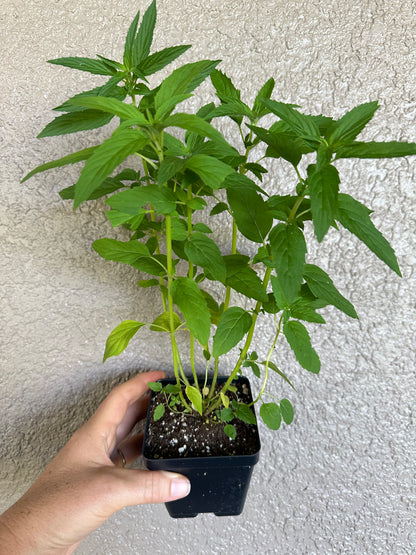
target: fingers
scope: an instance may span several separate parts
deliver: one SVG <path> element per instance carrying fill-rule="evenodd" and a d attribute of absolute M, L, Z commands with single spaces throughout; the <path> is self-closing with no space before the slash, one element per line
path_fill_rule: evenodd
<path fill-rule="evenodd" d="M 111 456 L 111 459 L 116 466 L 121 467 L 128 465 L 132 463 L 141 455 L 143 442 L 143 433 L 142 433 L 126 439 L 120 444 L 114 450 Z"/>
<path fill-rule="evenodd" d="M 102 403 L 86 425 L 88 429 L 88 435 L 104 438 L 106 444 L 108 449 L 108 455 L 112 452 L 120 439 L 131 430 L 140 415 L 144 414 L 144 410 L 147 400 L 140 400 L 148 390 L 147 382 L 152 381 L 156 381 L 164 377 L 164 372 L 160 371 L 155 371 L 140 374 L 128 381 L 114 388 Z"/>
<path fill-rule="evenodd" d="M 126 506 L 153 503 L 159 503 L 171 501 L 182 498 L 188 495 L 191 487 L 188 478 L 179 474 L 163 471 L 155 471 L 124 469 L 112 469 L 117 476 L 120 485 L 113 489 L 113 494 L 118 498 L 114 500 L 118 510 L 119 509 Z"/>

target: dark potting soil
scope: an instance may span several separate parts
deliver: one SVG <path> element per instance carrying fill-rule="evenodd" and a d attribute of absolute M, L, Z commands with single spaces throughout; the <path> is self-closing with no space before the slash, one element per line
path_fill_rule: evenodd
<path fill-rule="evenodd" d="M 173 412 L 167 408 L 164 415 L 160 420 L 154 421 L 153 414 L 158 404 L 162 403 L 166 400 L 161 392 L 152 395 L 149 411 L 149 420 L 144 449 L 146 457 L 150 459 L 167 459 L 212 456 L 247 455 L 256 453 L 260 446 L 257 425 L 248 424 L 236 418 L 230 422 L 236 429 L 236 439 L 229 438 L 223 431 L 224 423 L 201 417 L 197 413 L 191 414 Z M 252 399 L 247 383 L 238 381 L 234 384 L 237 388 L 236 394 L 226 392 L 230 399 L 234 398 L 239 402 L 250 403 Z"/>

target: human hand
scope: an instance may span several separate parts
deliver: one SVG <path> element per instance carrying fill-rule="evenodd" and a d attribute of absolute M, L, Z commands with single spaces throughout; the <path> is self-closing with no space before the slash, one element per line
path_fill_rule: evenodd
<path fill-rule="evenodd" d="M 165 375 L 161 371 L 141 374 L 113 389 L 94 414 L 72 437 L 22 498 L 0 516 L 0 553 L 20 555 L 27 554 L 72 553 L 85 536 L 97 528 L 115 512 L 126 506 L 171 501 L 186 496 L 190 490 L 190 483 L 186 477 L 169 472 L 140 470 L 124 468 L 124 463 L 129 464 L 141 454 L 143 435 L 127 437 L 136 423 L 145 416 L 148 402 L 148 381 L 156 381 Z"/>

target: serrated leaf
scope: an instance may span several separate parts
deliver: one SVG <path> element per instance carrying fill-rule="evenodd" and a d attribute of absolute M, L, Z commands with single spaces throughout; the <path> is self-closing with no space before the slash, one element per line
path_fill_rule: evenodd
<path fill-rule="evenodd" d="M 224 433 L 232 440 L 236 438 L 236 434 L 237 434 L 236 430 L 234 426 L 230 424 L 228 424 L 224 426 Z"/>
<path fill-rule="evenodd" d="M 268 428 L 272 430 L 277 430 L 280 428 L 281 422 L 282 417 L 280 407 L 275 403 L 263 403 L 260 408 L 260 415 L 262 419 Z"/>
<path fill-rule="evenodd" d="M 273 260 L 273 265 L 277 271 L 277 276 L 284 294 L 288 302 L 291 303 L 297 295 L 303 279 L 303 273 L 305 260 L 305 256 L 307 251 L 306 244 L 302 231 L 296 225 L 280 223 L 275 226 L 269 234 L 269 238 Z"/>
<path fill-rule="evenodd" d="M 255 415 L 249 406 L 243 403 L 238 403 L 238 404 L 235 410 L 235 414 L 237 418 L 248 424 L 256 424 L 256 419 Z"/>
<path fill-rule="evenodd" d="M 263 102 L 271 112 L 275 114 L 288 125 L 294 131 L 297 136 L 317 144 L 320 142 L 320 134 L 319 129 L 312 116 L 303 114 L 297 111 L 293 105 L 283 103 L 272 100 L 265 99 Z"/>
<path fill-rule="evenodd" d="M 278 374 L 280 376 L 296 391 L 296 389 L 284 372 L 281 371 L 271 360 L 268 361 L 258 362 L 264 366 L 268 365 L 268 367 Z"/>
<path fill-rule="evenodd" d="M 148 139 L 137 130 L 126 128 L 114 133 L 98 147 L 88 159 L 84 167 L 81 172 L 80 177 L 75 187 L 75 191 L 74 208 L 78 207 L 83 201 L 87 200 L 92 193 L 99 187 L 106 177 L 108 177 L 114 169 L 130 155 L 142 148 L 148 143 Z"/>
<path fill-rule="evenodd" d="M 326 165 L 319 169 L 314 165 L 308 166 L 308 177 L 307 181 L 309 188 L 313 221 L 316 237 L 320 243 L 333 223 L 337 209 L 340 178 L 337 169 L 331 165 Z"/>
<path fill-rule="evenodd" d="M 198 62 L 189 63 L 176 69 L 164 80 L 155 96 L 155 106 L 156 110 L 166 101 L 174 96 L 189 93 L 202 83 L 218 64 L 219 60 L 214 61 L 210 60 L 203 60 Z"/>
<path fill-rule="evenodd" d="M 216 91 L 218 97 L 221 101 L 226 102 L 231 99 L 240 100 L 241 93 L 236 88 L 229 77 L 219 70 L 214 69 L 211 74 L 211 80 L 214 87 Z"/>
<path fill-rule="evenodd" d="M 108 238 L 104 238 L 95 241 L 92 245 L 93 249 L 101 256 L 105 259 L 128 264 L 141 271 L 156 275 L 162 276 L 166 274 L 166 255 L 155 255 L 151 256 L 146 246 L 136 240 L 124 242 Z"/>
<path fill-rule="evenodd" d="M 219 202 L 213 207 L 210 213 L 210 216 L 216 215 L 228 210 L 228 206 L 227 204 L 223 202 Z"/>
<path fill-rule="evenodd" d="M 105 179 L 101 185 L 89 196 L 87 200 L 94 200 L 115 192 L 117 190 L 126 186 L 116 177 L 114 178 L 109 178 Z M 73 200 L 75 195 L 75 184 L 60 191 L 59 194 L 63 200 Z"/>
<path fill-rule="evenodd" d="M 306 300 L 302 298 L 298 299 L 291 305 L 290 310 L 291 316 L 295 319 L 303 320 L 308 322 L 315 323 L 325 324 L 325 320 L 320 314 L 316 312 L 315 308 Z"/>
<path fill-rule="evenodd" d="M 395 254 L 393 249 L 389 243 L 374 225 L 370 218 L 368 209 L 362 204 L 347 194 L 340 194 L 336 219 L 346 228 L 355 235 L 381 260 L 400 276 L 401 274 Z"/>
<path fill-rule="evenodd" d="M 319 358 L 311 344 L 310 337 L 308 332 L 303 324 L 294 320 L 284 323 L 283 330 L 284 334 L 300 365 L 307 370 L 315 373 L 319 373 L 320 367 L 320 362 Z"/>
<path fill-rule="evenodd" d="M 268 298 L 267 292 L 265 290 L 262 281 L 254 270 L 247 265 L 247 263 L 241 265 L 237 263 L 237 268 L 235 265 L 235 257 L 232 255 L 223 257 L 227 271 L 226 285 L 249 298 L 253 298 L 259 301 L 267 302 Z"/>
<path fill-rule="evenodd" d="M 93 74 L 104 75 L 113 75 L 116 70 L 109 68 L 107 64 L 100 60 L 92 59 L 85 57 L 63 57 L 56 59 L 48 60 L 48 63 L 59 65 L 79 70 L 88 72 Z"/>
<path fill-rule="evenodd" d="M 231 422 L 234 418 L 234 414 L 231 408 L 230 407 L 226 407 L 222 409 L 220 413 L 220 420 L 224 422 Z"/>
<path fill-rule="evenodd" d="M 155 319 L 150 326 L 150 330 L 158 332 L 168 332 L 175 331 L 179 327 L 180 327 L 182 323 L 180 317 L 174 312 L 172 317 L 173 323 L 172 321 L 173 328 L 171 329 L 170 312 L 164 312 Z"/>
<path fill-rule="evenodd" d="M 281 131 L 268 130 L 252 125 L 247 125 L 257 136 L 261 140 L 270 147 L 267 149 L 266 156 L 277 158 L 281 157 L 290 163 L 296 168 L 302 158 L 303 150 L 296 137 Z"/>
<path fill-rule="evenodd" d="M 123 61 L 126 68 L 130 70 L 133 65 L 133 54 L 132 50 L 140 16 L 140 11 L 138 11 L 131 24 L 128 31 L 125 42 L 124 48 Z"/>
<path fill-rule="evenodd" d="M 306 264 L 304 270 L 304 277 L 312 293 L 318 298 L 323 299 L 349 316 L 353 318 L 358 318 L 357 314 L 352 304 L 344 297 L 339 292 L 334 285 L 331 279 L 327 273 L 315 265 Z"/>
<path fill-rule="evenodd" d="M 270 112 L 262 100 L 270 99 L 272 93 L 275 85 L 275 82 L 273 78 L 270 78 L 261 88 L 255 99 L 253 107 L 253 112 L 257 119 L 258 119 Z"/>
<path fill-rule="evenodd" d="M 209 279 L 217 280 L 224 283 L 226 278 L 226 268 L 220 250 L 214 241 L 201 232 L 194 232 L 187 240 L 184 247 L 185 252 L 189 260 L 194 264 L 203 268 L 205 273 Z"/>
<path fill-rule="evenodd" d="M 163 417 L 165 413 L 165 406 L 163 405 L 158 405 L 155 409 L 154 413 L 153 414 L 153 420 L 156 421 L 160 420 Z"/>
<path fill-rule="evenodd" d="M 141 62 L 149 55 L 157 15 L 156 8 L 156 2 L 154 0 L 147 9 L 144 15 L 138 31 L 133 41 L 131 49 L 133 66 L 139 66 Z"/>
<path fill-rule="evenodd" d="M 286 399 L 282 399 L 280 402 L 280 408 L 283 419 L 286 424 L 289 425 L 293 422 L 294 414 L 294 412 L 292 404 Z"/>
<path fill-rule="evenodd" d="M 121 323 L 112 331 L 107 339 L 104 353 L 103 362 L 109 357 L 118 355 L 125 350 L 131 339 L 141 327 L 147 324 L 132 320 L 126 320 Z"/>
<path fill-rule="evenodd" d="M 163 386 L 161 382 L 147 382 L 148 387 L 153 391 L 156 392 L 160 392 L 163 388 Z"/>
<path fill-rule="evenodd" d="M 108 205 L 124 213 L 133 215 L 141 213 L 143 207 L 150 203 L 153 206 L 158 214 L 170 214 L 176 210 L 176 200 L 172 192 L 168 188 L 155 185 L 148 185 L 126 190 L 116 194 L 109 198 L 106 202 Z"/>
<path fill-rule="evenodd" d="M 217 330 L 214 336 L 212 353 L 215 359 L 216 358 L 228 352 L 238 344 L 251 327 L 252 321 L 251 315 L 240 307 L 230 307 L 224 312 L 218 325 Z"/>
<path fill-rule="evenodd" d="M 231 207 L 238 229 L 247 238 L 254 242 L 263 243 L 273 223 L 273 219 L 263 198 L 254 190 L 246 185 L 243 181 L 239 183 L 236 177 L 235 181 L 227 180 L 227 198 L 228 202 Z M 244 177 L 246 181 L 251 182 L 246 176 L 238 176 L 238 180 Z"/>
<path fill-rule="evenodd" d="M 224 185 L 224 182 L 227 177 L 236 171 L 230 166 L 213 157 L 202 154 L 197 154 L 188 159 L 183 166 L 197 174 L 204 183 L 216 191 Z"/>
<path fill-rule="evenodd" d="M 50 162 L 38 166 L 29 172 L 21 181 L 22 184 L 24 182 L 34 175 L 53 168 L 61 167 L 65 165 L 72 164 L 89 159 L 99 146 L 93 146 L 71 154 Z"/>
<path fill-rule="evenodd" d="M 373 101 L 359 105 L 348 112 L 340 119 L 332 123 L 328 129 L 326 135 L 329 145 L 336 147 L 338 145 L 352 142 L 372 118 L 379 105 L 377 101 Z"/>
<path fill-rule="evenodd" d="M 202 396 L 199 390 L 195 387 L 188 385 L 185 390 L 185 393 L 195 409 L 196 409 L 201 416 L 203 411 L 202 406 Z"/>
<path fill-rule="evenodd" d="M 96 129 L 109 123 L 113 117 L 113 115 L 106 115 L 99 111 L 95 110 L 84 110 L 82 111 L 70 112 L 57 117 L 46 126 L 37 137 L 38 138 L 63 135 L 86 130 Z"/>
<path fill-rule="evenodd" d="M 207 345 L 210 333 L 211 320 L 209 311 L 203 294 L 196 283 L 189 278 L 179 277 L 173 282 L 172 289 L 173 300 L 183 314 L 187 325 L 190 331 L 202 346 Z"/>
<path fill-rule="evenodd" d="M 142 288 L 147 288 L 160 285 L 159 284 L 159 281 L 156 279 L 144 279 L 146 280 L 141 280 L 138 282 L 138 286 Z"/>
<path fill-rule="evenodd" d="M 145 125 L 149 123 L 146 118 L 134 105 L 125 103 L 115 98 L 99 96 L 94 97 L 92 96 L 81 96 L 72 99 L 72 105 L 79 106 L 95 110 L 99 110 L 110 113 L 119 117 L 141 125 Z"/>
<path fill-rule="evenodd" d="M 146 76 L 151 75 L 162 69 L 173 61 L 189 49 L 192 45 L 178 45 L 180 46 L 169 47 L 162 50 L 154 53 L 147 57 L 140 65 L 140 69 L 142 73 Z"/>
<path fill-rule="evenodd" d="M 416 143 L 399 142 L 395 141 L 388 142 L 353 142 L 349 145 L 341 146 L 336 152 L 336 158 L 351 158 L 374 159 L 385 158 L 402 157 L 416 154 Z"/>

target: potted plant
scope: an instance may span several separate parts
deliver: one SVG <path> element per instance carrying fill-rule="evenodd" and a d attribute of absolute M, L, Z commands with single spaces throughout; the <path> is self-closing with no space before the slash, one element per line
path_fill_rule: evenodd
<path fill-rule="evenodd" d="M 416 144 L 400 142 L 364 142 L 356 139 L 379 107 L 375 100 L 355 107 L 338 120 L 322 115 L 305 115 L 297 106 L 273 100 L 274 79 L 267 80 L 249 106 L 231 80 L 217 68 L 219 60 L 203 60 L 182 65 L 153 86 L 154 75 L 185 52 L 190 45 L 173 46 L 151 54 L 151 46 L 156 19 L 156 4 L 153 0 L 140 22 L 139 12 L 128 29 L 122 62 L 106 58 L 64 57 L 49 62 L 107 77 L 103 85 L 78 94 L 54 109 L 60 113 L 38 136 L 48 137 L 98 128 L 119 117 L 118 126 L 105 141 L 35 168 L 23 180 L 38 173 L 72 163 L 85 162 L 76 184 L 61 190 L 61 198 L 73 200 L 75 209 L 83 202 L 105 198 L 101 204 L 112 227 L 123 227 L 129 240 L 98 238 L 92 248 L 105 259 L 130 265 L 140 273 L 139 287 L 145 291 L 150 287 L 160 290 L 160 305 L 152 321 L 124 320 L 109 334 L 103 359 L 121 354 L 141 327 L 147 326 L 172 344 L 173 379 L 150 385 L 153 395 L 147 422 L 156 429 L 147 432 L 144 454 L 149 467 L 171 469 L 175 465 L 192 479 L 192 496 L 168 505 L 172 516 L 192 516 L 203 510 L 227 515 L 241 512 L 252 468 L 257 461 L 260 446 L 253 407 L 258 403 L 261 420 L 273 431 L 293 421 L 293 407 L 288 399 L 275 399 L 266 392 L 270 373 L 291 383 L 274 359 L 274 348 L 283 335 L 303 369 L 318 374 L 321 364 L 306 326 L 326 323 L 319 310 L 331 304 L 352 318 L 358 318 L 354 307 L 337 289 L 328 274 L 313 261 L 307 260 L 307 240 L 322 241 L 330 228 L 352 232 L 399 276 L 400 271 L 393 249 L 371 221 L 371 210 L 343 190 L 336 161 L 346 158 L 388 158 L 416 154 Z M 277 191 L 268 178 L 267 158 L 281 159 L 293 168 L 293 181 Z M 209 76 L 216 94 L 212 102 L 194 112 L 183 105 Z M 251 344 L 257 323 L 266 318 L 275 333 L 268 352 L 258 354 Z M 225 118 L 240 133 L 240 143 L 231 145 L 215 125 L 216 118 Z M 229 245 L 220 244 L 208 224 L 220 215 L 229 230 Z M 236 362 L 227 376 L 221 368 L 220 358 L 234 349 Z M 240 376 L 245 371 L 255 375 L 258 393 L 253 400 L 247 379 Z M 178 334 L 188 333 L 189 352 L 178 351 Z M 179 439 L 167 429 L 169 419 L 173 419 L 185 439 Z M 168 436 L 166 451 L 154 442 L 158 435 Z M 205 368 L 196 367 L 197 350 L 204 352 Z M 214 447 L 203 438 L 205 428 L 218 441 Z M 225 484 L 216 486 L 221 466 L 225 467 Z M 225 502 L 239 491 L 243 494 L 234 504 Z M 196 440 L 188 431 L 194 423 L 198 426 Z M 195 449 L 203 444 L 201 459 Z"/>

